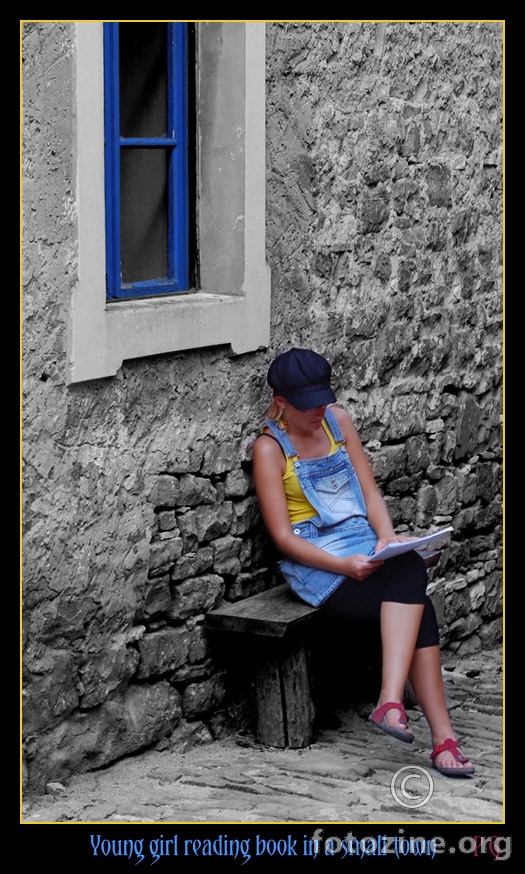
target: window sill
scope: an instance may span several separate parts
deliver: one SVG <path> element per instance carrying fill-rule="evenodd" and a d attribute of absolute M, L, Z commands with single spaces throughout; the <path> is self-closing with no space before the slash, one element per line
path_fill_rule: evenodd
<path fill-rule="evenodd" d="M 180 294 L 167 298 L 157 298 L 107 304 L 92 322 L 93 335 L 84 331 L 78 339 L 70 361 L 69 383 L 81 382 L 116 375 L 125 360 L 218 345 L 229 345 L 235 355 L 266 347 L 269 341 L 268 331 L 269 317 L 268 307 L 263 295 L 257 305 L 243 296 L 197 292 L 193 294 Z"/>

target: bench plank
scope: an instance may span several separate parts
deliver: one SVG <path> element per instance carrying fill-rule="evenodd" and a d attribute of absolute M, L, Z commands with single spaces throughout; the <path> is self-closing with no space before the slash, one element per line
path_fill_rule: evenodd
<path fill-rule="evenodd" d="M 304 603 L 294 596 L 286 583 L 243 600 L 222 605 L 218 608 L 206 614 L 206 624 L 209 628 L 222 631 L 232 631 L 272 637 L 282 637 L 290 630 L 307 622 L 318 612 L 316 608 Z"/>

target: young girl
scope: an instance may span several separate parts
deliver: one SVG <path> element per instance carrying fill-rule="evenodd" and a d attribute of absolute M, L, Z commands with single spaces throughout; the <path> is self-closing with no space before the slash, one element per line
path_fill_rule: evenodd
<path fill-rule="evenodd" d="M 331 366 L 327 360 L 311 350 L 294 348 L 278 356 L 270 366 L 267 379 L 273 391 L 273 404 L 253 451 L 254 482 L 263 519 L 276 548 L 282 553 L 281 571 L 297 596 L 332 616 L 379 620 L 382 646 L 382 683 L 377 706 L 368 719 L 379 729 L 409 744 L 414 739 L 402 701 L 407 677 L 431 729 L 433 748 L 430 759 L 441 774 L 455 777 L 472 776 L 475 768 L 461 751 L 447 712 L 441 670 L 438 627 L 432 603 L 426 594 L 427 576 L 423 558 L 413 550 L 383 562 L 368 559 L 388 543 L 411 539 L 395 533 L 385 502 L 376 484 L 356 430 L 349 415 L 335 404 L 336 398 L 330 386 Z"/>

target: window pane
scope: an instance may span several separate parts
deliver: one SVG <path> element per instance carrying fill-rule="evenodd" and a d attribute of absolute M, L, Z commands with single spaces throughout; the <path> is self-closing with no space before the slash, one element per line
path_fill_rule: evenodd
<path fill-rule="evenodd" d="M 150 279 L 166 278 L 168 274 L 167 243 L 168 221 L 167 186 L 169 155 L 166 149 L 121 149 L 121 196 L 120 200 L 121 214 L 121 265 L 122 281 L 126 283 L 144 281 Z"/>
<path fill-rule="evenodd" d="M 167 132 L 167 24 L 153 24 L 121 23 L 119 27 L 120 101 L 120 136 L 125 137 L 142 137 L 165 136 Z"/>

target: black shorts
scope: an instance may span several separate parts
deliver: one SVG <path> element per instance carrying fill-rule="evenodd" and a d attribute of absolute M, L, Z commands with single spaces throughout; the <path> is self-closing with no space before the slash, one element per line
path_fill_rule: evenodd
<path fill-rule="evenodd" d="M 417 552 L 413 550 L 388 560 L 364 581 L 358 581 L 347 577 L 338 587 L 319 607 L 321 611 L 340 620 L 348 619 L 375 620 L 379 621 L 382 602 L 392 602 L 410 604 L 424 604 L 424 609 L 416 645 L 416 649 L 439 644 L 439 630 L 434 607 L 426 592 L 428 583 L 427 570 L 423 560 Z"/>

